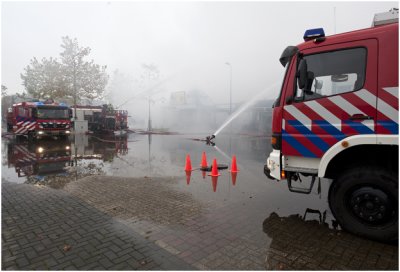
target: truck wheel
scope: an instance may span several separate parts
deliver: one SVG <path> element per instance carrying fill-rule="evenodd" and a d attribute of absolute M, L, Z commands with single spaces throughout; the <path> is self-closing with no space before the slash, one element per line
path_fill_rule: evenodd
<path fill-rule="evenodd" d="M 384 242 L 396 242 L 398 239 L 398 180 L 396 175 L 380 168 L 368 167 L 359 167 L 351 170 L 345 173 L 332 183 L 329 192 L 329 204 L 333 214 L 343 229 L 355 234 L 379 241 Z"/>

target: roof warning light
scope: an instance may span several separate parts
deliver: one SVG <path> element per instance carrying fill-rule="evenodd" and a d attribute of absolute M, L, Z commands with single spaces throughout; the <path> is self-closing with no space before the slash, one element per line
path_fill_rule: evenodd
<path fill-rule="evenodd" d="M 315 28 L 317 29 L 312 29 L 306 30 L 303 37 L 304 41 L 308 41 L 313 39 L 321 37 L 325 37 L 325 34 L 323 28 Z"/>

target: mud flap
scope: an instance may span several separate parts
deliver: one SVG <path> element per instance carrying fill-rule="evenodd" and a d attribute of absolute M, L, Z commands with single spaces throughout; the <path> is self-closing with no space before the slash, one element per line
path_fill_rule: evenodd
<path fill-rule="evenodd" d="M 298 179 L 301 183 L 302 181 L 299 173 L 287 172 L 287 182 L 289 191 L 292 192 L 306 194 L 310 194 L 313 188 L 316 178 L 316 176 L 312 176 L 309 188 L 301 188 L 292 186 L 292 180 L 297 181 Z"/>

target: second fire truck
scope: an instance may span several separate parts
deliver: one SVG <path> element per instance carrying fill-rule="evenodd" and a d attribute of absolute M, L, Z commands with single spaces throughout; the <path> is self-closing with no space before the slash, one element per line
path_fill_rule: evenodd
<path fill-rule="evenodd" d="M 329 194 L 329 204 L 333 214 L 344 230 L 381 241 L 392 242 L 398 239 L 398 111 L 398 50 L 398 10 L 394 9 L 388 12 L 375 15 L 373 27 L 326 37 L 322 29 L 307 30 L 304 36 L 305 43 L 287 47 L 279 60 L 286 70 L 280 93 L 273 107 L 272 136 L 272 150 L 264 169 L 267 176 L 277 180 L 287 180 L 290 191 L 302 193 L 310 193 L 316 177 L 332 179 Z M 306 189 L 293 186 L 293 182 L 300 180 L 303 175 L 311 177 L 310 187 Z"/>
<path fill-rule="evenodd" d="M 128 112 L 125 110 L 117 110 L 113 109 L 111 105 L 105 104 L 101 106 L 81 105 L 73 106 L 75 112 L 76 107 L 76 114 L 77 120 L 83 121 L 87 121 L 88 127 L 88 131 L 95 133 L 99 133 L 103 134 L 112 133 L 119 131 L 128 130 Z"/>

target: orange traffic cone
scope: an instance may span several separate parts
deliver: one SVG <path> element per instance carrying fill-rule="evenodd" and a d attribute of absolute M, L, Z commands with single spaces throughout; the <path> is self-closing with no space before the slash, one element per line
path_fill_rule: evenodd
<path fill-rule="evenodd" d="M 231 172 L 232 183 L 234 187 L 236 183 L 237 173 L 237 172 Z"/>
<path fill-rule="evenodd" d="M 238 168 L 237 167 L 236 157 L 237 156 L 233 155 L 232 160 L 231 168 L 230 172 L 235 173 L 239 172 Z"/>
<path fill-rule="evenodd" d="M 185 171 L 192 171 L 192 167 L 191 163 L 190 156 L 191 155 L 187 154 L 186 159 Z"/>
<path fill-rule="evenodd" d="M 190 183 L 191 175 L 191 171 L 186 171 L 186 177 L 187 185 L 191 184 Z"/>
<path fill-rule="evenodd" d="M 212 176 L 212 181 L 213 191 L 216 192 L 218 177 L 219 176 Z"/>
<path fill-rule="evenodd" d="M 203 150 L 202 157 L 202 159 L 201 163 L 200 167 L 201 165 L 201 168 L 206 168 L 208 167 L 207 163 L 206 154 Z"/>
<path fill-rule="evenodd" d="M 211 175 L 209 176 L 216 177 L 221 175 L 218 172 L 218 167 L 216 159 L 213 160 Z"/>

